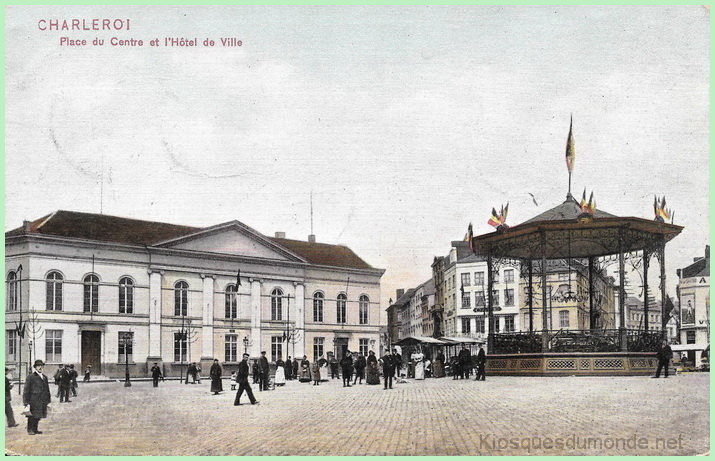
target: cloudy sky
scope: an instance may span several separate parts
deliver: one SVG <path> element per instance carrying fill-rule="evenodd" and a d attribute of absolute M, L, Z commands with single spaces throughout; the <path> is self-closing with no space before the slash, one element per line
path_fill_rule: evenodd
<path fill-rule="evenodd" d="M 653 194 L 665 195 L 684 231 L 667 248 L 668 285 L 674 295 L 675 271 L 703 253 L 709 237 L 709 11 L 701 7 L 8 7 L 6 11 L 6 89 L 5 230 L 60 209 L 107 214 L 203 227 L 236 219 L 268 235 L 284 230 L 289 238 L 305 240 L 310 232 L 310 193 L 314 204 L 314 232 L 320 242 L 348 245 L 371 265 L 385 269 L 382 298 L 385 304 L 396 288 L 415 286 L 430 278 L 433 256 L 447 254 L 451 240 L 462 239 L 470 220 L 477 234 L 493 231 L 486 223 L 492 207 L 510 202 L 508 224 L 515 225 L 564 201 L 569 183 L 563 155 L 572 113 L 577 156 L 573 180 L 574 196 L 593 189 L 599 208 L 611 213 L 652 219 Z M 41 31 L 37 25 L 41 19 L 129 18 L 130 31 Z M 60 38 L 105 40 L 104 46 L 60 46 Z M 164 37 L 199 39 L 198 47 L 164 47 Z M 110 38 L 144 40 L 143 47 L 111 46 Z M 222 36 L 242 40 L 242 47 L 220 47 Z M 208 37 L 218 42 L 213 48 L 199 46 Z M 148 44 L 159 38 L 159 48 Z"/>

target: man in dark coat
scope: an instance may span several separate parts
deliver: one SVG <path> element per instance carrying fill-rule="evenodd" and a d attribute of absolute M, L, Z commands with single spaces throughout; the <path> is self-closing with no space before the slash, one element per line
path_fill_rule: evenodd
<path fill-rule="evenodd" d="M 458 355 L 459 366 L 461 373 L 461 379 L 468 379 L 471 366 L 471 355 L 468 349 L 463 345 L 461 350 Z"/>
<path fill-rule="evenodd" d="M 384 389 L 387 390 L 389 384 L 389 389 L 392 389 L 392 382 L 395 369 L 395 357 L 390 354 L 390 350 L 388 348 L 385 355 L 381 358 L 383 371 L 384 383 Z"/>
<path fill-rule="evenodd" d="M 298 363 L 297 357 L 294 357 L 292 364 L 292 375 L 294 379 L 299 379 L 298 371 L 299 369 L 299 361 Z"/>
<path fill-rule="evenodd" d="M 59 375 L 60 381 L 59 387 L 60 393 L 60 403 L 70 403 L 69 396 L 71 384 L 71 377 L 70 372 L 68 366 L 64 365 L 61 370 Z"/>
<path fill-rule="evenodd" d="M 673 356 L 673 353 L 671 348 L 664 339 L 659 349 L 657 354 L 658 362 L 658 366 L 656 374 L 653 378 L 659 378 L 662 369 L 664 368 L 665 371 L 664 376 L 666 379 L 668 376 L 669 363 Z"/>
<path fill-rule="evenodd" d="M 292 380 L 292 367 L 293 367 L 292 363 L 291 356 L 288 356 L 287 360 L 284 365 L 285 372 L 285 376 L 286 380 Z"/>
<path fill-rule="evenodd" d="M 360 355 L 355 362 L 355 379 L 353 384 L 356 384 L 359 378 L 359 384 L 362 384 L 362 379 L 363 381 L 365 369 L 367 365 L 366 358 L 362 355 Z"/>
<path fill-rule="evenodd" d="M 400 378 L 400 374 L 402 366 L 402 356 L 397 351 L 397 349 L 393 349 L 392 355 L 391 356 L 393 364 L 393 368 L 395 377 Z"/>
<path fill-rule="evenodd" d="M 33 367 L 33 372 L 27 377 L 23 394 L 23 404 L 30 407 L 28 418 L 27 432 L 31 435 L 42 434 L 38 429 L 39 420 L 47 417 L 47 408 L 51 401 L 51 395 L 49 387 L 48 378 L 42 372 L 45 363 L 41 360 L 35 360 Z"/>
<path fill-rule="evenodd" d="M 266 351 L 261 351 L 261 356 L 259 359 L 260 375 L 259 379 L 260 391 L 268 390 L 269 372 L 269 363 L 266 356 Z"/>
<path fill-rule="evenodd" d="M 218 359 L 214 359 L 214 362 L 210 369 L 211 387 L 211 391 L 215 395 L 223 391 L 222 384 L 222 370 L 220 365 Z"/>
<path fill-rule="evenodd" d="M 74 367 L 74 363 L 69 365 L 69 370 L 71 382 L 71 386 L 70 386 L 72 394 L 73 397 L 77 397 L 77 390 L 78 386 L 77 381 L 78 374 Z"/>
<path fill-rule="evenodd" d="M 245 353 L 244 352 L 242 361 L 238 364 L 237 379 L 236 379 L 239 386 L 234 403 L 235 406 L 241 405 L 240 403 L 240 399 L 244 391 L 245 390 L 252 405 L 260 403 L 254 397 L 249 381 L 249 376 L 250 370 L 248 362 L 249 354 Z"/>
<path fill-rule="evenodd" d="M 352 356 L 350 352 L 346 350 L 345 354 L 341 360 L 340 363 L 342 371 L 343 379 L 343 387 L 351 387 L 350 382 L 352 377 L 353 369 L 353 361 Z"/>
<path fill-rule="evenodd" d="M 5 410 L 8 427 L 14 427 L 18 426 L 15 420 L 13 410 L 11 404 L 11 392 L 13 385 L 10 381 L 7 375 L 10 370 L 5 366 L 6 380 L 5 407 Z"/>
<path fill-rule="evenodd" d="M 477 367 L 477 371 L 475 381 L 485 381 L 485 374 L 486 354 L 483 348 L 483 344 L 480 344 L 479 349 L 477 356 L 477 361 L 476 363 Z"/>
<path fill-rule="evenodd" d="M 329 358 L 329 364 L 331 375 L 331 379 L 335 379 L 339 377 L 339 363 L 334 354 L 331 354 Z"/>
<path fill-rule="evenodd" d="M 158 387 L 158 383 L 160 378 L 162 375 L 161 369 L 158 365 L 158 363 L 154 363 L 154 365 L 151 369 L 152 378 L 153 382 L 153 387 Z"/>

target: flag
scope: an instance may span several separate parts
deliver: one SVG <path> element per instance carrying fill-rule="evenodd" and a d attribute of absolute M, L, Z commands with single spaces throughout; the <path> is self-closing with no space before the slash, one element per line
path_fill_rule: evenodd
<path fill-rule="evenodd" d="M 470 222 L 467 233 L 465 236 L 465 239 L 468 243 L 469 248 L 471 252 L 474 252 L 473 243 L 472 244 L 473 234 L 473 230 L 472 223 Z"/>
<path fill-rule="evenodd" d="M 591 214 L 593 214 L 595 210 L 595 202 L 593 198 L 593 192 L 591 192 L 588 203 L 587 207 L 587 211 Z"/>
<path fill-rule="evenodd" d="M 586 207 L 587 204 L 586 199 L 586 189 L 585 187 L 583 193 L 582 198 L 580 203 L 580 207 L 582 212 L 586 212 L 587 208 Z"/>
<path fill-rule="evenodd" d="M 502 211 L 500 218 L 501 223 L 504 224 L 506 220 L 508 212 L 509 202 L 508 202 L 506 206 L 506 207 L 503 208 Z"/>
<path fill-rule="evenodd" d="M 499 216 L 496 211 L 493 207 L 491 216 L 489 220 L 488 219 L 488 224 L 492 225 L 494 227 L 498 227 L 501 223 Z"/>
<path fill-rule="evenodd" d="M 657 218 L 658 214 L 658 203 L 657 196 L 654 195 L 654 214 Z"/>
<path fill-rule="evenodd" d="M 571 120 L 568 137 L 566 149 L 566 161 L 568 172 L 572 173 L 574 165 L 575 159 L 575 151 L 574 142 L 572 134 L 572 115 Z"/>
<path fill-rule="evenodd" d="M 242 285 L 241 282 L 240 270 L 239 268 L 237 275 L 237 284 L 236 282 L 237 289 Z"/>

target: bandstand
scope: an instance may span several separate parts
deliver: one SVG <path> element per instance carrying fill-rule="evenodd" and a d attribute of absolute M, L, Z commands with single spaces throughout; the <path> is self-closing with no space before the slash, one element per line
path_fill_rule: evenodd
<path fill-rule="evenodd" d="M 659 219 L 651 220 L 634 217 L 619 217 L 594 208 L 586 209 L 569 192 L 564 203 L 514 227 L 498 226 L 497 231 L 472 238 L 473 250 L 487 260 L 488 373 L 495 375 L 637 375 L 651 373 L 657 364 L 655 353 L 666 328 L 665 246 L 684 229 Z M 519 269 L 526 304 L 522 332 L 494 333 L 493 287 L 495 271 L 504 266 L 512 266 Z M 637 271 L 642 279 L 645 314 L 642 328 L 626 329 L 625 300 L 626 263 L 630 272 Z M 660 267 L 659 286 L 662 312 L 660 330 L 654 330 L 649 323 L 649 265 L 654 256 Z M 584 329 L 556 329 L 552 323 L 554 305 L 566 302 L 576 303 L 583 309 Z M 616 263 L 618 267 L 617 304 L 618 323 L 608 320 L 615 312 L 604 309 L 602 287 L 597 281 L 609 278 L 605 271 Z M 569 278 L 560 285 L 565 288 L 557 292 L 546 278 L 555 267 L 566 268 Z M 572 285 L 571 272 L 582 271 L 585 287 Z M 535 317 L 540 317 L 540 325 L 535 325 Z"/>

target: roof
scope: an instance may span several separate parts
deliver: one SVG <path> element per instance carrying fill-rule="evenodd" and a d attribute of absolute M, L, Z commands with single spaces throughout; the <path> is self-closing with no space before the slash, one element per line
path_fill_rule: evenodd
<path fill-rule="evenodd" d="M 566 200 L 561 204 L 534 217 L 521 224 L 537 222 L 551 221 L 568 220 L 576 219 L 583 214 L 578 203 L 570 193 Z M 596 209 L 593 214 L 593 218 L 616 217 L 616 216 L 601 210 Z"/>
<path fill-rule="evenodd" d="M 151 245 L 194 234 L 207 228 L 195 227 L 141 220 L 98 214 L 60 210 L 29 223 L 29 233 L 34 234 L 136 245 Z M 374 269 L 346 246 L 275 238 L 266 239 L 298 255 L 311 264 L 358 269 Z M 19 236 L 25 233 L 24 226 L 5 233 L 6 237 Z"/>
<path fill-rule="evenodd" d="M 682 278 L 698 277 L 702 277 L 704 276 L 709 277 L 709 263 L 710 259 L 708 250 L 706 257 L 698 259 L 693 263 L 685 268 L 679 273 Z"/>

